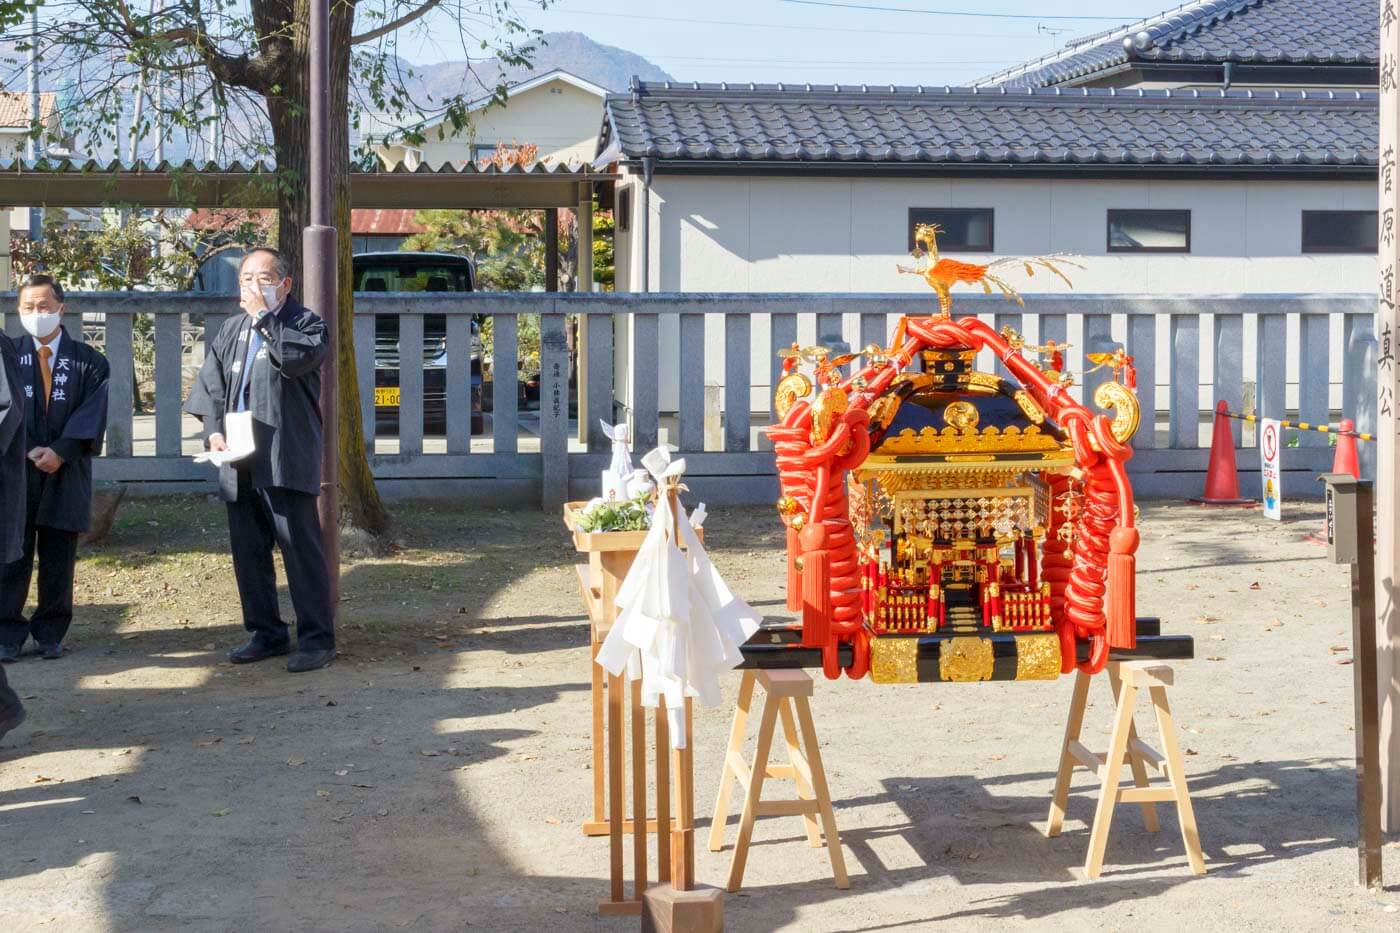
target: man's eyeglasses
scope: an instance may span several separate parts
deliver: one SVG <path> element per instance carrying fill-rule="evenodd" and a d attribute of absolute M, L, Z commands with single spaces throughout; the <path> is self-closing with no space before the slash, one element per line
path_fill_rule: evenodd
<path fill-rule="evenodd" d="M 280 280 L 270 274 L 264 273 L 256 275 L 248 274 L 240 276 L 240 284 L 248 285 L 252 284 L 263 285 L 272 285 L 279 284 Z"/>

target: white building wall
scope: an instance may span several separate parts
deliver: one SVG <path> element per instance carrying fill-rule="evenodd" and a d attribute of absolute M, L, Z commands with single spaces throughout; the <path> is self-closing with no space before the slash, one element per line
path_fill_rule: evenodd
<path fill-rule="evenodd" d="M 490 145 L 535 144 L 539 161 L 555 165 L 588 163 L 595 155 L 603 105 L 601 96 L 584 90 L 562 80 L 554 80 L 510 96 L 504 105 L 492 105 L 470 113 L 469 124 L 456 134 L 435 125 L 424 131 L 425 140 L 415 151 L 417 160 L 432 167 L 472 161 L 472 145 Z M 401 146 L 379 148 L 381 158 L 391 165 L 407 156 L 407 150 Z"/>
<path fill-rule="evenodd" d="M 671 292 L 927 292 L 919 278 L 896 273 L 896 264 L 907 264 L 908 210 L 917 207 L 978 207 L 994 209 L 994 256 L 1072 253 L 1085 268 L 1070 271 L 1074 291 L 1082 293 L 1186 294 L 1368 292 L 1375 276 L 1375 255 L 1301 254 L 1301 212 L 1306 209 L 1375 209 L 1374 182 L 1359 181 L 996 179 L 745 178 L 657 174 L 653 180 L 651 200 L 651 290 Z M 1108 254 L 1106 211 L 1111 208 L 1172 208 L 1192 211 L 1190 254 Z M 751 329 L 754 410 L 766 410 L 770 372 L 769 322 L 758 316 Z M 674 363 L 680 353 L 674 328 L 662 328 L 662 409 L 675 409 L 678 395 Z M 724 346 L 721 320 L 707 322 L 706 382 L 722 383 Z M 1027 295 L 1070 290 L 1045 272 L 1029 280 L 1013 266 L 1007 277 Z M 635 290 L 641 277 L 638 259 L 629 248 L 618 260 L 618 290 Z M 634 193 L 632 236 L 637 235 L 640 190 Z M 956 258 L 981 263 L 993 255 L 959 254 Z M 619 338 L 619 372 L 625 371 L 625 341 Z M 848 343 L 857 339 L 852 319 L 845 330 Z M 1340 378 L 1340 356 L 1333 357 L 1333 381 Z M 1202 321 L 1202 341 L 1210 340 L 1210 321 Z M 828 335 L 798 332 L 804 342 Z M 1117 321 L 1114 336 L 1122 340 L 1125 324 Z M 1254 360 L 1246 359 L 1246 379 L 1252 378 Z M 1290 378 L 1296 378 L 1296 361 L 1290 361 Z M 1340 331 L 1331 343 L 1339 352 Z"/>

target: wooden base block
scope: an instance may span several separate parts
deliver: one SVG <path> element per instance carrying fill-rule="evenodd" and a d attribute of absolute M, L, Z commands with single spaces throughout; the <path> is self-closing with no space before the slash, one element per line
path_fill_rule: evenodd
<path fill-rule="evenodd" d="M 656 885 L 645 891 L 642 915 L 642 930 L 646 933 L 721 933 L 724 929 L 723 906 L 723 892 L 715 887 L 699 886 L 689 891 L 677 891 L 669 885 Z"/>

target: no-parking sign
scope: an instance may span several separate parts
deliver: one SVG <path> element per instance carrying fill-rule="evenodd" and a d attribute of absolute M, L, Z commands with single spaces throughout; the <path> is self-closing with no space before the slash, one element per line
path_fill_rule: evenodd
<path fill-rule="evenodd" d="M 1272 419 L 1260 419 L 1260 426 L 1259 448 L 1261 461 L 1261 486 L 1264 516 L 1281 522 L 1281 477 L 1280 462 L 1281 434 L 1279 421 Z"/>

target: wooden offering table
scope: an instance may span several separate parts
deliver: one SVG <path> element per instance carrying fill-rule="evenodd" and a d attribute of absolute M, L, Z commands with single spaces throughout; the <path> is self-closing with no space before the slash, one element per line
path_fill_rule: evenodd
<path fill-rule="evenodd" d="M 581 825 L 586 836 L 609 836 L 610 860 L 610 896 L 598 907 L 603 915 L 641 914 L 649 876 L 648 832 L 656 832 L 656 881 L 693 885 L 693 770 L 691 750 L 670 751 L 666 713 L 652 712 L 655 756 L 655 813 L 648 812 L 647 743 L 647 711 L 641 704 L 640 683 L 627 684 L 625 678 L 609 676 L 596 662 L 598 650 L 617 619 L 616 597 L 648 532 L 587 532 L 579 529 L 577 519 L 586 504 L 575 501 L 564 506 L 564 523 L 572 534 L 577 552 L 588 555 L 588 563 L 575 566 L 590 622 L 593 799 L 592 816 Z M 626 819 L 624 742 L 630 732 L 632 749 L 631 770 L 632 818 Z M 633 842 L 632 897 L 626 898 L 624 884 L 624 836 L 629 833 Z M 678 786 L 675 819 L 671 816 L 671 781 Z M 690 719 L 690 700 L 685 713 Z M 703 529 L 696 530 L 703 541 Z"/>

